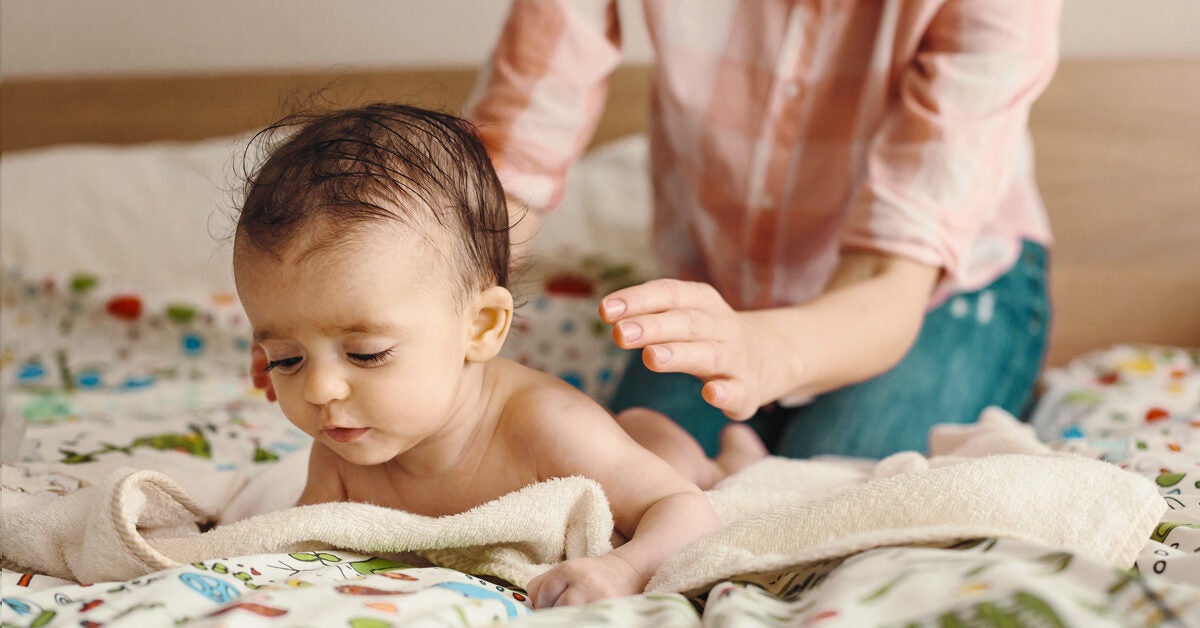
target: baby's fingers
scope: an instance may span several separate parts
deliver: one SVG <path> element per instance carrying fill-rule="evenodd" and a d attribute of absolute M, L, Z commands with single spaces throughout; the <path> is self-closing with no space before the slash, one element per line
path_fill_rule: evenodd
<path fill-rule="evenodd" d="M 268 363 L 268 359 L 264 350 L 258 345 L 252 346 L 252 353 L 251 374 L 253 386 L 258 389 L 264 390 L 269 401 L 276 401 L 276 396 L 269 373 L 266 370 Z"/>
<path fill-rule="evenodd" d="M 560 577 L 555 577 L 554 569 L 537 577 L 530 581 L 527 591 L 536 608 L 548 608 L 556 605 L 568 585 L 567 581 Z"/>
<path fill-rule="evenodd" d="M 268 364 L 268 360 L 264 350 L 261 346 L 256 344 L 252 348 L 251 374 L 254 379 L 256 384 L 263 378 L 269 378 L 266 368 Z"/>

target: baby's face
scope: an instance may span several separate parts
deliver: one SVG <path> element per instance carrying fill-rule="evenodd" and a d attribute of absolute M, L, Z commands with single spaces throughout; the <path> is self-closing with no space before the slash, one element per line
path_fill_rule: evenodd
<path fill-rule="evenodd" d="M 254 331 L 254 340 L 266 350 L 273 384 L 282 409 L 292 423 L 355 465 L 380 464 L 439 434 L 464 396 L 462 384 L 469 326 L 454 299 L 456 288 L 447 282 L 444 256 L 414 231 L 396 223 L 364 225 L 351 239 L 303 256 L 308 243 L 303 235 L 284 252 L 282 261 L 242 246 L 234 259 L 238 292 Z"/>

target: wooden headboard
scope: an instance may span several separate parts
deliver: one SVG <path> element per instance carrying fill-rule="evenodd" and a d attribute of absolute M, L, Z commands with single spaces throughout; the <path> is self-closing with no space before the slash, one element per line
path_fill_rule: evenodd
<path fill-rule="evenodd" d="M 1056 311 L 1049 361 L 1056 365 L 1086 350 L 1120 342 L 1147 342 L 1200 348 L 1200 59 L 1176 60 L 1067 60 L 1035 108 L 1031 121 L 1037 149 L 1038 176 L 1057 239 L 1052 255 L 1052 295 Z M 192 140 L 256 129 L 317 97 L 341 106 L 377 100 L 399 100 L 437 109 L 458 110 L 472 87 L 473 69 L 446 69 L 269 75 L 195 76 L 69 80 L 6 80 L 0 87 L 0 150 L 6 151 L 64 143 L 131 143 L 163 139 Z M 649 77 L 646 67 L 621 68 L 613 78 L 608 106 L 592 143 L 599 143 L 644 129 Z"/>

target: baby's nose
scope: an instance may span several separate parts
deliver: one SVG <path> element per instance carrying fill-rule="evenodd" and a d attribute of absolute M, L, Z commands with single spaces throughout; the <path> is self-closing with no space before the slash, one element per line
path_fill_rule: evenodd
<path fill-rule="evenodd" d="M 332 402 L 345 399 L 350 390 L 349 384 L 341 370 L 335 366 L 323 366 L 311 363 L 307 372 L 304 387 L 305 400 L 311 404 L 318 405 L 325 405 Z"/>

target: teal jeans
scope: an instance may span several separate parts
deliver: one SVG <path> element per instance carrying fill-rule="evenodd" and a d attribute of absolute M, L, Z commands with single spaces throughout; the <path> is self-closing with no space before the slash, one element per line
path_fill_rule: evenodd
<path fill-rule="evenodd" d="M 996 405 L 1021 418 L 1029 408 L 1044 355 L 1051 316 L 1046 284 L 1047 256 L 1042 246 L 1026 242 L 1014 267 L 980 291 L 957 295 L 927 314 L 915 344 L 896 367 L 872 379 L 823 394 L 807 405 L 789 408 L 772 404 L 761 409 L 748 423 L 759 433 L 773 454 L 797 458 L 828 454 L 880 458 L 904 450 L 926 451 L 928 430 L 937 423 L 972 423 L 986 406 Z M 631 351 L 629 365 L 609 405 L 614 413 L 632 407 L 646 407 L 666 414 L 695 436 L 710 456 L 717 452 L 719 431 L 731 421 L 701 398 L 701 380 L 679 373 L 653 373 L 642 364 L 640 351 Z"/>

